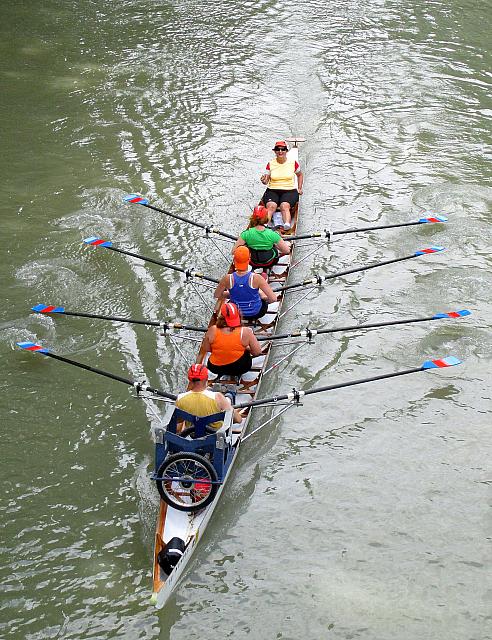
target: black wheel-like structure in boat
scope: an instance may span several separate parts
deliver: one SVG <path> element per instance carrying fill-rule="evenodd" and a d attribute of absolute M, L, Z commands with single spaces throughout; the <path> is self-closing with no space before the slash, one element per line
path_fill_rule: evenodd
<path fill-rule="evenodd" d="M 159 494 L 166 503 L 175 509 L 186 512 L 193 512 L 203 508 L 212 502 L 218 490 L 218 477 L 213 465 L 204 457 L 194 452 L 180 452 L 167 457 L 158 469 L 158 479 L 156 483 Z"/>

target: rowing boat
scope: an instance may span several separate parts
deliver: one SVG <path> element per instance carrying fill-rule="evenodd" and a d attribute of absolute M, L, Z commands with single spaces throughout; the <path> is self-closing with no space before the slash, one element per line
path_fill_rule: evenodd
<path fill-rule="evenodd" d="M 183 480 L 158 481 L 162 474 L 170 473 L 165 461 L 166 453 L 163 442 L 165 437 L 162 427 L 155 427 L 154 434 L 156 449 L 156 477 L 161 495 L 155 536 L 152 602 L 159 608 L 165 605 L 205 530 L 232 470 L 238 452 L 249 425 L 252 409 L 247 406 L 242 423 L 233 428 L 231 416 L 225 416 L 224 425 L 218 435 L 210 434 L 209 439 L 228 439 L 227 467 L 213 498 L 206 506 L 190 512 L 198 483 L 190 482 L 190 465 Z M 242 375 L 236 397 L 236 403 L 248 403 L 257 399 L 262 379 L 266 370 L 273 342 L 265 341 L 262 355 L 254 358 L 251 371 Z M 253 329 L 257 337 L 267 337 L 275 333 L 286 293 L 280 290 L 278 301 L 269 305 L 267 314 L 258 320 Z M 268 280 L 273 289 L 282 287 L 288 278 L 294 253 L 294 246 L 292 252 L 282 257 L 268 272 Z M 289 160 L 298 160 L 298 145 L 304 139 L 290 138 L 288 156 Z M 298 217 L 298 204 L 292 210 L 292 234 L 296 233 Z M 206 363 L 208 356 L 202 341 L 196 361 Z M 166 418 L 165 422 L 168 432 L 175 412 L 172 408 Z M 221 302 L 218 302 L 208 326 L 214 325 Z M 190 462 L 191 467 L 201 475 L 205 473 L 200 465 L 196 470 L 194 462 Z M 213 480 L 207 477 L 208 484 L 204 488 L 211 493 Z M 214 374 L 209 374 L 209 384 L 213 384 Z M 178 473 L 178 467 L 173 465 L 174 473 Z M 181 461 L 182 475 L 185 463 Z M 173 444 L 177 436 L 172 433 Z M 200 483 L 203 492 L 203 477 Z M 233 264 L 228 272 L 233 272 Z M 176 499 L 175 492 L 181 495 Z"/>
<path fill-rule="evenodd" d="M 19 347 L 128 385 L 144 400 L 159 398 L 167 402 L 168 406 L 161 424 L 154 429 L 155 453 L 155 471 L 152 476 L 161 496 L 155 537 L 152 602 L 158 607 L 163 607 L 175 588 L 213 513 L 232 470 L 240 445 L 291 407 L 298 406 L 304 396 L 459 364 L 459 360 L 453 356 L 425 361 L 421 366 L 305 390 L 295 388 L 285 394 L 278 394 L 271 398 L 258 398 L 263 377 L 284 359 L 267 368 L 273 343 L 294 338 L 296 346 L 290 355 L 306 344 L 313 344 L 317 335 L 341 332 L 366 330 L 406 324 L 460 318 L 471 314 L 468 310 L 439 313 L 424 317 L 398 319 L 342 327 L 320 328 L 310 327 L 284 334 L 276 331 L 281 316 L 328 280 L 442 251 L 442 247 L 432 246 L 406 255 L 329 274 L 318 273 L 302 282 L 285 284 L 293 268 L 292 255 L 283 256 L 269 273 L 269 282 L 278 295 L 278 302 L 272 304 L 254 329 L 259 341 L 264 341 L 263 355 L 253 359 L 253 370 L 243 375 L 234 407 L 246 409 L 242 424 L 233 427 L 231 411 L 204 418 L 197 418 L 175 408 L 176 395 L 62 356 L 35 342 L 18 342 Z M 31 308 L 37 313 L 90 318 L 152 326 L 167 334 L 176 331 L 206 332 L 208 327 L 192 326 L 173 321 L 153 321 L 66 310 L 62 305 L 38 304 Z M 326 229 L 320 232 L 297 235 L 298 212 L 294 210 L 291 239 L 296 242 L 296 251 L 300 250 L 299 239 L 321 239 L 316 250 L 333 236 L 406 226 L 447 222 L 444 216 L 431 216 L 408 222 L 331 231 Z M 197 271 L 145 256 L 114 246 L 112 241 L 93 236 L 84 240 L 85 244 L 104 248 L 152 264 L 175 270 L 185 276 L 187 281 L 202 280 L 208 283 L 218 283 L 217 279 Z M 146 198 L 131 193 L 124 201 L 142 205 L 201 228 L 209 238 L 219 237 L 234 241 L 235 236 L 199 222 L 193 221 L 151 205 Z M 277 413 L 253 430 L 248 429 L 255 406 L 282 406 Z M 178 419 L 192 422 L 190 437 L 176 429 Z M 286 295 L 300 290 L 305 294 L 290 306 L 286 305 Z M 297 158 L 299 139 L 290 139 L 289 158 Z M 221 428 L 207 434 L 207 424 L 213 420 L 224 420 Z M 206 361 L 207 355 L 202 341 L 196 361 Z M 212 314 L 209 325 L 216 320 Z"/>

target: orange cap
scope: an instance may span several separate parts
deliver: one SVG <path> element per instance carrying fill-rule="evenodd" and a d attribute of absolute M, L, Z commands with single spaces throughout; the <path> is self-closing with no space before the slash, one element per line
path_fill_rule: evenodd
<path fill-rule="evenodd" d="M 227 326 L 232 327 L 237 327 L 241 325 L 241 319 L 238 308 L 234 303 L 228 302 L 230 303 L 223 303 L 221 307 L 221 314 L 224 318 Z"/>
<path fill-rule="evenodd" d="M 249 265 L 250 256 L 250 252 L 247 246 L 241 245 L 236 248 L 234 252 L 234 265 L 237 270 L 247 270 Z"/>
<path fill-rule="evenodd" d="M 281 146 L 289 148 L 286 142 L 282 140 L 280 141 L 276 141 L 273 148 Z"/>

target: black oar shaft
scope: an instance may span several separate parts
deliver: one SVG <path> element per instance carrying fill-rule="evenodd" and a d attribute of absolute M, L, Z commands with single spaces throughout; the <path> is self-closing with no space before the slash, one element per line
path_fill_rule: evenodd
<path fill-rule="evenodd" d="M 99 319 L 118 322 L 151 326 L 160 326 L 161 323 L 157 321 L 150 321 L 119 317 L 115 316 L 110 316 L 95 314 L 80 312 L 62 311 L 64 312 L 57 312 L 56 315 L 65 315 L 69 316 L 89 318 L 94 319 Z"/>
<path fill-rule="evenodd" d="M 151 258 L 126 250 L 111 246 L 107 246 L 106 248 L 119 253 L 143 260 L 143 261 L 151 263 L 171 269 L 181 273 L 202 279 L 217 284 L 219 280 L 205 275 L 197 272 L 192 272 L 184 268 L 162 261 Z"/>
<path fill-rule="evenodd" d="M 349 228 L 341 230 L 336 230 L 331 232 L 331 235 L 341 235 L 354 233 L 361 232 L 365 232 L 375 230 L 379 230 L 395 228 L 417 225 L 424 224 L 420 221 L 410 221 L 412 222 L 397 223 L 393 224 L 381 225 L 377 225 L 358 228 Z"/>
<path fill-rule="evenodd" d="M 305 391 L 304 395 L 311 395 L 317 393 L 353 386 L 385 379 L 397 377 L 414 373 L 425 370 L 421 367 L 417 367 L 397 372 L 377 375 L 367 378 L 330 385 Z"/>
<path fill-rule="evenodd" d="M 288 338 L 308 337 L 311 332 L 313 337 L 317 335 L 334 333 L 348 331 L 353 331 L 384 327 L 388 326 L 401 325 L 422 322 L 440 319 L 433 316 L 428 317 L 404 319 L 363 324 L 350 325 L 316 330 L 307 328 L 303 330 L 285 334 L 276 334 L 272 336 L 260 336 L 256 338 L 260 341 L 267 341 Z"/>
<path fill-rule="evenodd" d="M 168 211 L 154 206 L 149 204 L 137 203 L 139 204 L 153 210 L 164 214 L 181 221 L 192 225 L 207 231 L 212 231 L 216 234 L 231 240 L 236 241 L 237 237 L 222 231 L 215 229 L 211 229 L 208 225 L 201 223 L 197 222 L 174 213 Z"/>
<path fill-rule="evenodd" d="M 416 257 L 416 254 L 413 254 L 370 264 L 345 270 L 331 274 L 305 280 L 302 282 L 289 285 L 276 289 L 276 293 L 280 291 L 285 291 L 304 286 L 320 284 L 324 281 L 352 274 L 395 263 L 403 261 Z"/>
<path fill-rule="evenodd" d="M 300 393 L 299 398 L 304 396 L 342 388 L 349 387 L 376 381 L 415 373 L 420 371 L 424 371 L 423 367 L 418 367 L 392 373 L 382 374 L 376 376 L 340 383 L 325 386 L 301 392 L 296 391 L 296 393 Z M 285 400 L 294 400 L 293 394 L 284 394 L 264 399 L 247 402 L 235 405 L 235 408 L 242 408 L 259 406 Z"/>
<path fill-rule="evenodd" d="M 138 388 L 140 386 L 133 381 L 123 377 L 86 365 L 50 352 L 47 352 L 42 354 L 60 361 L 97 374 L 128 385 Z M 145 385 L 141 385 L 142 389 L 150 392 L 161 397 L 167 398 L 172 400 L 176 400 L 177 396 Z"/>
<path fill-rule="evenodd" d="M 321 238 L 323 237 L 329 240 L 330 234 L 327 230 L 326 232 L 317 232 L 295 235 L 290 236 L 285 234 L 284 239 L 288 241 L 306 239 Z"/>
<path fill-rule="evenodd" d="M 332 231 L 326 230 L 322 232 L 316 232 L 291 236 L 286 236 L 286 240 L 310 239 L 315 238 L 324 238 L 328 239 L 332 236 L 338 235 L 342 235 L 375 230 L 381 230 L 395 228 L 418 225 L 425 224 L 419 220 L 420 221 L 414 221 L 382 225 L 378 225 L 363 227 L 356 227 Z"/>
<path fill-rule="evenodd" d="M 93 319 L 99 319 L 118 322 L 141 325 L 159 327 L 165 331 L 170 329 L 196 331 L 205 333 L 208 329 L 205 327 L 198 327 L 175 322 L 161 321 L 152 321 L 103 315 L 81 312 L 65 311 L 58 311 L 53 315 L 63 315 L 88 318 Z"/>

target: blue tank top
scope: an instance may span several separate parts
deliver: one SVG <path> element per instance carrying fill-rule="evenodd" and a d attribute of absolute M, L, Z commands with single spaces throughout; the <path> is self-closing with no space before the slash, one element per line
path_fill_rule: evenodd
<path fill-rule="evenodd" d="M 251 271 L 241 276 L 236 273 L 238 272 L 232 272 L 231 277 L 233 282 L 233 286 L 229 288 L 230 300 L 237 305 L 240 311 L 245 318 L 253 316 L 259 311 L 262 305 L 262 301 L 258 289 L 251 287 L 249 282 L 252 275 Z"/>

